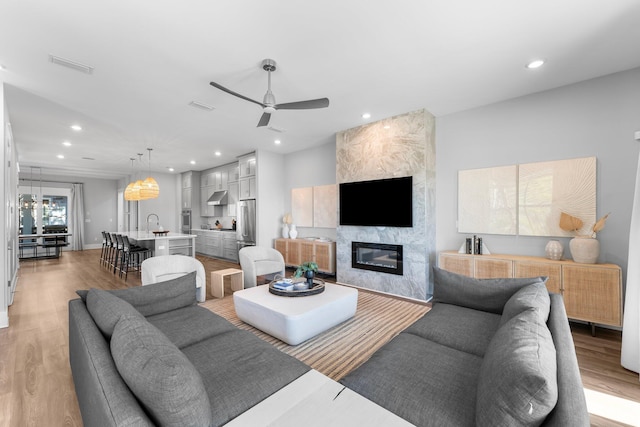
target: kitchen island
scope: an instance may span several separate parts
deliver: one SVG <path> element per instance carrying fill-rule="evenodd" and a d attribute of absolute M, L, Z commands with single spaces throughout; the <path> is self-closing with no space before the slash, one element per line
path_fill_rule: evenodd
<path fill-rule="evenodd" d="M 130 243 L 150 249 L 153 253 L 153 256 L 177 254 L 185 255 L 195 257 L 195 234 L 186 234 L 169 232 L 161 234 L 154 234 L 153 232 L 139 231 L 129 231 L 120 233 L 128 238 Z"/>

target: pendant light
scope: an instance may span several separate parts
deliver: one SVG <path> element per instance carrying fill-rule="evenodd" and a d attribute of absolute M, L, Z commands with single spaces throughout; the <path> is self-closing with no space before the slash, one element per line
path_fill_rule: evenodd
<path fill-rule="evenodd" d="M 134 180 L 127 185 L 127 186 L 125 190 L 124 195 L 125 200 L 129 201 L 133 201 L 137 200 L 133 198 L 133 192 Z M 131 162 L 131 166 L 132 176 L 133 174 L 133 163 L 135 159 L 134 158 L 130 158 Z"/>
<path fill-rule="evenodd" d="M 159 197 L 159 188 L 158 184 L 154 178 L 149 175 L 142 183 L 140 190 L 140 195 L 141 199 L 151 199 Z M 149 155 L 149 173 L 150 175 L 151 154 L 152 148 L 147 148 Z"/>

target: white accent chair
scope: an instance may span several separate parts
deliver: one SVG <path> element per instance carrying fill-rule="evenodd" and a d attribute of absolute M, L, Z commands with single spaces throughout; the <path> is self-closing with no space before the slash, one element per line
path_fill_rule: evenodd
<path fill-rule="evenodd" d="M 196 297 L 199 302 L 204 302 L 206 298 L 206 278 L 204 266 L 200 261 L 193 257 L 181 255 L 162 255 L 149 258 L 143 261 L 141 267 L 141 277 L 142 285 L 148 285 L 169 280 L 186 275 L 191 272 L 196 271 Z"/>
<path fill-rule="evenodd" d="M 285 264 L 284 259 L 281 253 L 273 248 L 256 246 L 249 246 L 242 248 L 239 252 L 239 261 L 244 274 L 244 289 L 257 286 L 256 277 L 260 275 L 279 274 L 284 277 L 285 271 Z"/>

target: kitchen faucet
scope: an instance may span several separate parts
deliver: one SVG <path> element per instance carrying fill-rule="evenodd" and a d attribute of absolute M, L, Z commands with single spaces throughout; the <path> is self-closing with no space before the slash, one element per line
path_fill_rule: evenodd
<path fill-rule="evenodd" d="M 147 230 L 147 234 L 149 231 L 149 219 L 151 216 L 155 216 L 157 220 L 157 224 L 159 227 L 159 216 L 157 214 L 153 213 L 152 213 L 148 215 L 146 220 Z"/>

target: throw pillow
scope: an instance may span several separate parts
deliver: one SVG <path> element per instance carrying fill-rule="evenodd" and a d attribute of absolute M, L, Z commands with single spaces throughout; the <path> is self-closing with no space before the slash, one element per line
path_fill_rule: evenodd
<path fill-rule="evenodd" d="M 200 374 L 183 353 L 159 330 L 141 317 L 125 316 L 116 324 L 111 341 L 111 352 L 118 371 L 125 382 L 157 425 L 168 426 L 209 426 L 212 420 L 210 402 Z"/>
<path fill-rule="evenodd" d="M 518 278 L 477 279 L 447 271 L 434 266 L 433 270 L 434 276 L 434 284 L 433 303 L 441 302 L 494 313 L 501 314 L 504 306 L 511 296 L 521 288 L 530 284 L 538 282 L 545 284 L 547 277 Z"/>
<path fill-rule="evenodd" d="M 193 305 L 197 303 L 196 296 L 196 272 L 191 272 L 180 277 L 166 281 L 144 286 L 140 286 L 124 289 L 106 291 L 128 302 L 145 317 Z M 75 292 L 86 302 L 87 291 L 79 290 Z"/>
<path fill-rule="evenodd" d="M 476 405 L 476 425 L 481 427 L 501 425 L 536 426 L 541 424 L 555 406 L 558 398 L 556 353 L 551 334 L 546 325 L 540 321 L 535 309 L 529 309 L 517 315 L 498 329 L 487 349 L 481 365 L 477 390 Z"/>
<path fill-rule="evenodd" d="M 550 299 L 548 290 L 543 283 L 539 282 L 524 287 L 517 291 L 507 302 L 504 307 L 500 323 L 501 326 L 518 314 L 528 309 L 532 308 L 536 309 L 541 322 L 546 323 L 548 319 L 550 311 Z"/>
<path fill-rule="evenodd" d="M 132 305 L 122 299 L 106 291 L 98 289 L 90 289 L 87 294 L 86 305 L 88 310 L 94 321 L 100 330 L 107 338 L 111 338 L 115 326 L 123 315 L 143 317 Z"/>

